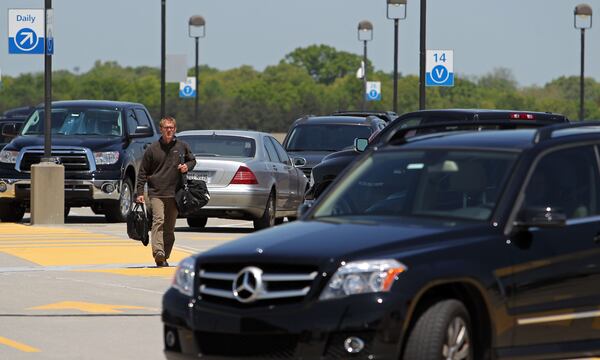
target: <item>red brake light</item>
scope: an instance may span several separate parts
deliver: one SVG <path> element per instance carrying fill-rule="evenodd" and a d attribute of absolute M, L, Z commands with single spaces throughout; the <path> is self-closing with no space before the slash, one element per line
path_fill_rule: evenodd
<path fill-rule="evenodd" d="M 534 120 L 535 118 L 536 117 L 532 114 L 522 113 L 512 113 L 514 114 L 510 114 L 510 118 L 513 119 L 519 119 L 530 120 Z"/>
<path fill-rule="evenodd" d="M 240 166 L 230 183 L 231 184 L 258 184 L 258 182 L 254 174 L 249 168 L 244 166 Z"/>

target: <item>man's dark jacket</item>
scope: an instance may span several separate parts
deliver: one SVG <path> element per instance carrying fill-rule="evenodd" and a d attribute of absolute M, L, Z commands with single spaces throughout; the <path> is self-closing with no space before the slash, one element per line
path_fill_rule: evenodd
<path fill-rule="evenodd" d="M 138 176 L 136 187 L 138 196 L 144 194 L 144 186 L 147 181 L 148 185 L 148 196 L 152 198 L 157 197 L 161 198 L 174 197 L 177 190 L 181 185 L 181 174 L 178 168 L 180 161 L 180 155 L 183 155 L 185 163 L 190 171 L 193 169 L 196 163 L 195 158 L 188 144 L 175 138 L 170 143 L 165 144 L 162 137 L 159 140 L 151 144 L 145 151 Z"/>

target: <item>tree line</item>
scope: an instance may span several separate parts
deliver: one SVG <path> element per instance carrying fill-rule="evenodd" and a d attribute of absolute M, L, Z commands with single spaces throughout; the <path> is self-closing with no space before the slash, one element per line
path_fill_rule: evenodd
<path fill-rule="evenodd" d="M 247 66 L 222 71 L 206 66 L 201 67 L 199 73 L 199 120 L 194 121 L 194 99 L 179 99 L 179 84 L 166 83 L 166 113 L 177 118 L 179 130 L 192 129 L 248 129 L 283 133 L 296 118 L 308 114 L 320 115 L 342 110 L 360 110 L 362 103 L 363 83 L 355 75 L 363 57 L 324 45 L 313 45 L 303 48 L 299 48 L 286 55 L 277 65 L 269 66 L 261 72 Z M 457 74 L 454 88 L 427 88 L 427 108 L 479 108 L 547 111 L 565 114 L 572 120 L 578 120 L 579 98 L 579 76 L 565 76 L 555 79 L 542 86 L 519 87 L 511 71 L 501 68 L 479 77 Z M 53 72 L 53 100 L 98 99 L 139 102 L 147 106 L 156 122 L 160 115 L 160 70 L 152 67 L 124 67 L 113 61 L 97 61 L 90 71 L 79 74 L 64 70 Z M 27 73 L 16 77 L 4 76 L 0 96 L 0 113 L 10 108 L 36 105 L 43 102 L 44 86 L 43 73 Z M 418 110 L 419 76 L 400 74 L 398 82 L 399 113 Z M 368 81 L 381 81 L 382 101 L 366 103 L 369 110 L 392 110 L 393 74 L 378 70 L 368 62 Z M 600 119 L 600 85 L 593 78 L 585 78 L 585 119 Z M 192 67 L 188 72 L 192 77 L 195 71 Z"/>

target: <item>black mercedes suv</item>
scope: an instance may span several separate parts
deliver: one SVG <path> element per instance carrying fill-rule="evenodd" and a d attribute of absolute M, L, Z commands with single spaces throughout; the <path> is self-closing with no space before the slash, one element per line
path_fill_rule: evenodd
<path fill-rule="evenodd" d="M 507 110 L 471 109 L 437 109 L 435 110 L 425 110 L 406 113 L 398 117 L 382 130 L 365 141 L 370 140 L 368 147 L 370 148 L 384 144 L 400 129 L 417 126 L 421 128 L 414 130 L 413 135 L 449 130 L 453 127 L 452 123 L 462 123 L 462 126 L 454 126 L 454 129 L 471 128 L 486 121 L 505 120 L 514 124 L 501 125 L 502 128 L 533 127 L 568 122 L 568 117 L 555 113 Z M 311 174 L 307 175 L 310 180 L 310 188 L 305 195 L 306 203 L 311 203 L 319 197 L 343 170 L 362 153 L 355 148 L 351 148 L 332 153 L 322 158 L 321 162 L 312 167 Z"/>
<path fill-rule="evenodd" d="M 401 137 L 359 159 L 320 200 L 296 222 L 261 231 L 180 261 L 173 284 L 163 297 L 164 340 L 167 358 L 189 357 L 207 359 L 400 359 L 423 360 L 456 359 L 556 359 L 600 356 L 600 292 L 597 288 L 600 274 L 600 123 L 553 125 L 536 129 L 435 133 L 411 138 Z"/>

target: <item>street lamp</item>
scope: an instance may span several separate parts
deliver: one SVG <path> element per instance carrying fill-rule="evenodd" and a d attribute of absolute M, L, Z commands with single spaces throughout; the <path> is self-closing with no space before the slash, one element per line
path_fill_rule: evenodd
<path fill-rule="evenodd" d="M 373 40 L 373 26 L 371 22 L 364 20 L 358 23 L 358 40 L 363 42 L 364 46 L 363 61 L 363 90 L 362 99 L 363 97 L 362 106 L 362 110 L 365 110 L 366 104 L 367 77 L 367 42 Z"/>
<path fill-rule="evenodd" d="M 393 93 L 393 111 L 397 113 L 397 101 L 398 97 L 397 93 L 398 71 L 398 31 L 399 19 L 406 19 L 406 12 L 407 0 L 387 0 L 387 11 L 386 15 L 389 20 L 394 20 L 394 70 Z"/>
<path fill-rule="evenodd" d="M 581 57 L 580 80 L 580 104 L 579 115 L 580 121 L 584 121 L 584 56 L 585 34 L 585 30 L 592 27 L 592 9 L 589 5 L 585 4 L 580 4 L 575 7 L 574 12 L 574 26 L 576 29 L 580 29 L 581 37 Z"/>
<path fill-rule="evenodd" d="M 206 24 L 205 19 L 201 16 L 195 15 L 190 17 L 188 24 L 189 26 L 189 37 L 193 37 L 195 40 L 195 86 L 196 90 L 195 103 L 195 124 L 198 125 L 198 118 L 199 96 L 199 92 L 198 65 L 198 58 L 199 38 L 205 37 L 205 28 Z"/>

